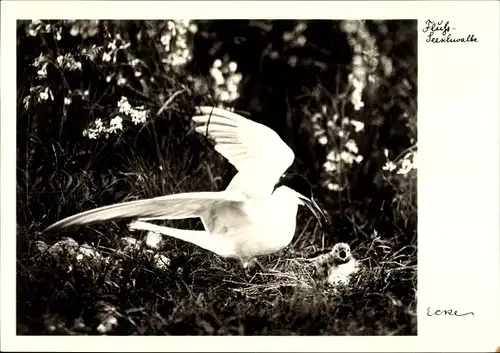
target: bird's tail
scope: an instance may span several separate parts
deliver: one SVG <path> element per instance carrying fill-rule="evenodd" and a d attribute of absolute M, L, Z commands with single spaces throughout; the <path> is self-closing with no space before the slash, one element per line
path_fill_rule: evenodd
<path fill-rule="evenodd" d="M 228 243 L 222 244 L 220 238 L 211 236 L 209 232 L 205 230 L 187 230 L 158 225 L 142 221 L 134 221 L 129 224 L 129 229 L 134 230 L 143 230 L 150 231 L 192 243 L 205 249 L 206 250 L 213 252 L 222 256 L 226 256 L 224 250 L 227 246 Z"/>

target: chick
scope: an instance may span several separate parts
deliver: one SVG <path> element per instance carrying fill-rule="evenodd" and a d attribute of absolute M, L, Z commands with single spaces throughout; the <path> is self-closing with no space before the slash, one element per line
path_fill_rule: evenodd
<path fill-rule="evenodd" d="M 314 263 L 317 273 L 329 283 L 333 285 L 340 284 L 347 284 L 350 275 L 359 269 L 359 262 L 352 256 L 350 246 L 345 243 L 337 243 L 329 253 L 320 256 L 314 259 L 313 263 Z"/>

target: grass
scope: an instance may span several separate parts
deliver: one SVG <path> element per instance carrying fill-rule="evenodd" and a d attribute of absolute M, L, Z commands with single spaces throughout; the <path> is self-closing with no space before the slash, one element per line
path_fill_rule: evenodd
<path fill-rule="evenodd" d="M 250 279 L 236 260 L 226 260 L 193 245 L 167 237 L 157 246 L 148 246 L 143 240 L 146 232 L 130 232 L 124 223 L 112 223 L 70 230 L 60 235 L 39 234 L 35 229 L 42 226 L 18 227 L 18 279 L 17 296 L 18 334 L 201 335 L 416 335 L 416 245 L 399 245 L 397 235 L 386 241 L 377 234 L 363 234 L 361 228 L 353 223 L 355 231 L 350 242 L 355 258 L 361 261 L 363 269 L 354 275 L 347 286 L 333 287 L 317 276 L 309 262 L 302 260 L 327 252 L 336 237 L 319 231 L 313 219 L 304 211 L 299 213 L 298 231 L 290 246 L 277 254 L 261 259 L 265 272 L 256 272 Z M 159 168 L 147 174 L 148 183 L 137 184 L 133 182 L 144 165 L 136 159 L 135 174 L 128 176 L 130 191 L 140 185 L 142 189 L 130 194 L 150 195 L 161 188 L 157 183 L 161 181 Z M 204 168 L 183 187 L 203 190 L 203 182 L 212 184 L 211 189 L 216 189 L 216 184 L 207 177 L 218 173 Z M 76 191 L 60 200 L 58 214 L 64 217 L 68 203 L 81 204 Z M 89 247 L 94 255 L 78 256 L 80 246 Z M 197 222 L 190 220 L 179 225 L 197 227 Z M 137 246 L 125 246 L 130 239 L 139 240 Z M 55 243 L 71 245 L 54 247 Z M 163 255 L 163 262 L 155 255 Z"/>
<path fill-rule="evenodd" d="M 169 265 L 162 269 L 155 266 L 154 251 L 121 251 L 98 245 L 96 251 L 110 260 L 84 261 L 78 262 L 73 254 L 68 252 L 56 259 L 47 252 L 34 255 L 24 264 L 19 264 L 18 311 L 18 334 L 99 334 L 98 329 L 108 315 L 117 318 L 117 324 L 107 334 L 128 335 L 205 335 L 210 334 L 233 335 L 415 335 L 416 324 L 415 301 L 408 294 L 416 289 L 416 272 L 414 266 L 391 266 L 390 261 L 373 268 L 367 268 L 354 275 L 350 285 L 335 289 L 315 278 L 312 268 L 294 258 L 303 255 L 298 249 L 291 249 L 264 262 L 272 271 L 262 273 L 258 272 L 249 280 L 235 262 L 222 260 L 218 257 L 190 247 L 181 250 L 168 240 L 162 252 L 170 261 Z"/>
<path fill-rule="evenodd" d="M 63 24 L 62 41 L 53 40 L 54 32 L 27 36 L 21 24 L 18 36 L 17 201 L 17 333 L 21 335 L 61 334 L 116 335 L 416 335 L 417 242 L 416 225 L 416 169 L 405 175 L 379 173 L 385 161 L 382 150 L 387 147 L 396 156 L 408 148 L 412 127 L 416 127 L 415 90 L 396 89 L 403 74 L 414 75 L 407 67 L 417 58 L 394 59 L 394 66 L 402 67 L 374 97 L 357 117 L 365 120 L 367 127 L 358 138 L 364 163 L 343 169 L 338 177 L 347 185 L 346 192 L 333 192 L 319 186 L 315 197 L 327 210 L 332 220 L 331 229 L 322 232 L 306 209 L 299 209 L 296 234 L 290 245 L 278 253 L 259 259 L 267 270 L 247 276 L 237 260 L 225 260 L 194 245 L 166 237 L 155 247 L 144 242 L 145 232 L 131 232 L 124 222 L 112 222 L 67 230 L 60 234 L 41 234 L 42 230 L 53 222 L 81 211 L 118 202 L 182 192 L 223 190 L 234 174 L 234 168 L 217 153 L 205 139 L 193 133 L 186 119 L 197 104 L 210 105 L 215 104 L 206 87 L 197 92 L 195 85 L 210 86 L 209 80 L 195 69 L 188 73 L 166 70 L 161 60 L 166 54 L 159 40 L 168 22 L 111 21 L 106 25 L 101 23 L 96 35 L 83 40 L 68 33 L 82 24 Z M 314 85 L 311 98 L 288 101 L 296 106 L 286 109 L 299 124 L 291 125 L 277 119 L 285 117 L 273 100 L 281 99 L 278 82 L 283 76 L 274 59 L 267 63 L 266 80 L 254 73 L 251 58 L 247 62 L 246 80 L 258 81 L 255 91 L 242 92 L 242 103 L 272 115 L 276 106 L 276 120 L 264 122 L 277 127 L 293 142 L 298 160 L 295 167 L 318 185 L 324 176 L 321 167 L 329 150 L 342 150 L 331 135 L 326 146 L 319 146 L 310 118 L 326 104 L 330 107 L 323 114 L 325 127 L 338 105 L 344 107 L 349 97 L 331 93 L 317 82 L 306 84 L 300 70 L 285 69 L 297 76 L 287 84 L 285 91 Z M 363 265 L 347 285 L 335 287 L 323 281 L 305 259 L 326 253 L 339 241 L 348 242 L 355 258 Z M 89 140 L 82 137 L 82 130 L 97 118 L 108 119 L 116 115 L 116 102 L 127 96 L 133 106 L 144 105 L 153 115 L 147 124 L 136 126 L 130 123 L 118 135 L 106 140 Z M 42 53 L 52 60 L 68 51 L 83 63 L 83 71 L 68 71 L 48 65 L 47 80 L 36 77 L 38 68 L 29 66 Z M 143 38 L 119 52 L 117 64 L 98 59 L 115 37 L 104 35 L 102 30 L 122 32 L 124 38 L 133 38 L 139 31 Z M 221 47 L 206 38 L 224 39 L 225 28 L 216 35 L 199 35 L 196 48 Z M 36 102 L 37 91 L 49 87 L 56 98 L 52 101 Z M 181 227 L 200 228 L 197 219 L 172 223 Z M 106 81 L 110 74 L 129 78 L 125 85 Z M 96 42 L 96 58 L 86 59 L 91 54 L 82 55 L 82 45 L 90 49 Z M 134 76 L 131 63 L 140 58 L 141 79 Z M 203 52 L 200 60 L 210 67 L 214 61 Z M 263 35 L 266 41 L 283 37 L 279 35 Z M 238 28 L 246 32 L 248 25 L 233 23 Z M 28 94 L 32 96 L 26 109 L 24 101 Z M 412 42 L 403 36 L 401 46 Z M 66 107 L 65 99 L 70 97 L 72 103 Z M 235 52 L 245 53 L 237 44 Z M 85 88 L 90 88 L 90 95 L 83 94 Z M 251 57 L 260 55 L 256 48 Z M 38 24 L 27 24 L 38 30 Z"/>

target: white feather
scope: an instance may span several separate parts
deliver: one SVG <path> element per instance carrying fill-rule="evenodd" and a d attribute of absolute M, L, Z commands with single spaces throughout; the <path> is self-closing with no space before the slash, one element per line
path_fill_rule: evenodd
<path fill-rule="evenodd" d="M 235 193 L 228 191 L 222 192 L 201 192 L 176 194 L 141 200 L 125 202 L 86 211 L 66 218 L 48 227 L 45 231 L 58 230 L 70 226 L 90 224 L 97 222 L 122 219 L 138 219 L 143 220 L 166 219 L 180 219 L 200 217 L 203 212 L 224 204 L 239 203 L 245 201 L 246 197 L 240 193 Z"/>
<path fill-rule="evenodd" d="M 215 150 L 225 157 L 239 172 L 243 172 L 246 177 L 240 189 L 248 195 L 254 196 L 272 192 L 272 188 L 281 176 L 293 162 L 294 158 L 293 152 L 284 142 L 275 131 L 263 125 L 245 118 L 233 112 L 213 107 L 201 106 L 196 109 L 202 115 L 197 115 L 192 118 L 197 125 L 195 129 L 198 133 L 206 135 L 215 141 Z M 255 184 L 255 177 L 259 179 Z"/>

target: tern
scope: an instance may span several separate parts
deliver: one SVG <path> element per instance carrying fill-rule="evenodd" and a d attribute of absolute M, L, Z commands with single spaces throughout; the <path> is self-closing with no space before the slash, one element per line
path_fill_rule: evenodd
<path fill-rule="evenodd" d="M 239 259 L 244 268 L 257 262 L 256 257 L 274 253 L 289 245 L 295 233 L 298 206 L 307 206 L 321 226 L 329 220 L 314 199 L 311 186 L 305 177 L 295 174 L 285 174 L 295 157 L 293 152 L 276 132 L 266 126 L 243 117 L 231 111 L 216 107 L 202 106 L 196 108 L 196 115 L 192 117 L 195 127 L 195 131 L 208 137 L 213 142 L 215 150 L 224 156 L 238 171 L 224 191 L 214 192 L 189 192 L 120 203 L 89 210 L 63 219 L 48 227 L 44 231 L 58 231 L 71 226 L 89 225 L 93 223 L 123 219 L 131 220 L 130 229 L 149 230 L 189 242 L 225 258 Z M 160 220 L 178 220 L 188 218 L 200 218 L 205 230 L 188 230 L 156 225 L 147 221 Z"/>

